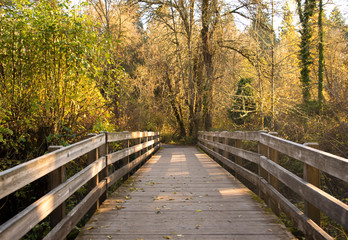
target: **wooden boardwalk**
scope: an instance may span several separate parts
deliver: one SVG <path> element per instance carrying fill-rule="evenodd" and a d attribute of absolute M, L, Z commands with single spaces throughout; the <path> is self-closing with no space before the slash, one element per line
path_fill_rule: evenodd
<path fill-rule="evenodd" d="M 205 154 L 192 147 L 164 147 L 141 168 L 124 184 L 104 202 L 97 212 L 83 229 L 77 239 L 134 239 L 147 239 L 151 240 L 158 239 L 266 239 L 294 239 L 278 221 L 276 217 L 269 213 L 258 203 L 252 198 L 252 193 L 237 180 Z"/>

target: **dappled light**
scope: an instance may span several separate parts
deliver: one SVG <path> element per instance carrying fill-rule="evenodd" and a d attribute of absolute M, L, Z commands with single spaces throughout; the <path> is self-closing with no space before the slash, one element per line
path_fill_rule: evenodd
<path fill-rule="evenodd" d="M 249 191 L 248 191 L 244 188 L 236 188 L 234 189 L 219 189 L 220 194 L 224 197 L 236 196 L 243 195 L 247 193 L 249 193 Z"/>

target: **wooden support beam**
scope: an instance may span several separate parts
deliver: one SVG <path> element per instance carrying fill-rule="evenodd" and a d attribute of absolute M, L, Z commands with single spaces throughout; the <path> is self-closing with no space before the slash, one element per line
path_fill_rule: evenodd
<path fill-rule="evenodd" d="M 313 185 L 319 188 L 320 188 L 320 170 L 305 163 L 304 164 L 304 172 L 303 177 L 304 175 L 304 180 Z M 305 214 L 317 224 L 320 226 L 320 220 L 321 214 L 319 209 L 315 207 L 311 204 L 309 202 L 305 201 Z M 317 149 L 318 149 L 319 145 L 318 143 L 304 143 L 305 146 L 310 147 Z"/>
<path fill-rule="evenodd" d="M 243 166 L 243 159 L 241 157 L 237 156 L 235 156 L 235 160 L 236 164 L 240 165 L 238 166 Z M 235 147 L 239 149 L 240 149 L 244 148 L 242 146 L 242 140 L 236 139 L 235 140 Z M 236 172 L 235 176 L 238 178 L 240 177 Z"/>
<path fill-rule="evenodd" d="M 267 145 L 263 144 L 260 142 L 258 142 L 258 152 L 259 154 L 264 156 L 268 158 L 269 152 L 268 154 L 268 149 Z M 269 180 L 269 177 L 268 172 L 259 165 L 258 166 L 258 175 L 263 178 L 267 181 Z M 262 193 L 261 189 L 259 189 L 259 196 L 264 199 L 264 201 L 268 203 L 268 199 L 266 195 Z M 262 130 L 259 132 L 262 132 L 267 133 L 267 132 Z"/>
<path fill-rule="evenodd" d="M 98 158 L 100 158 L 106 156 L 108 153 L 108 132 L 104 131 L 99 133 L 105 135 L 105 144 L 104 144 L 98 148 Z M 108 158 L 106 158 L 106 166 L 98 175 L 99 181 L 102 181 L 108 177 L 108 168 L 110 163 Z M 106 187 L 106 191 L 102 195 L 99 200 L 99 202 L 100 204 L 105 201 L 108 195 L 108 189 L 109 185 L 107 183 Z"/>
<path fill-rule="evenodd" d="M 51 190 L 55 188 L 65 181 L 65 166 L 63 165 L 55 170 L 48 174 L 48 180 L 49 190 Z M 64 218 L 65 214 L 65 208 L 66 210 L 65 202 L 64 202 L 54 210 L 50 215 L 50 227 L 53 228 Z M 64 147 L 59 145 L 60 146 L 49 146 L 48 151 L 49 153 L 60 149 Z"/>
<path fill-rule="evenodd" d="M 88 166 L 97 160 L 98 160 L 98 148 L 96 148 L 88 153 L 87 156 L 87 160 Z M 92 191 L 99 183 L 99 176 L 98 174 L 90 180 L 87 185 L 87 188 L 88 192 Z M 91 208 L 88 211 L 88 215 L 91 216 L 93 215 L 95 211 L 99 208 L 100 204 L 99 203 L 99 199 L 98 199 L 95 204 L 93 204 Z M 97 134 L 89 134 L 86 136 L 91 137 L 92 137 L 96 135 Z"/>
<path fill-rule="evenodd" d="M 272 148 L 268 148 L 269 159 L 278 164 L 279 156 L 279 155 L 278 151 Z M 278 216 L 280 215 L 280 210 L 278 206 L 277 202 L 275 199 L 269 198 L 269 205 L 273 212 Z M 278 191 L 279 191 L 279 180 L 272 175 L 270 174 L 268 174 L 269 179 L 268 180 L 268 181 L 272 187 Z M 276 132 L 269 132 L 270 135 L 275 136 L 279 134 Z"/>

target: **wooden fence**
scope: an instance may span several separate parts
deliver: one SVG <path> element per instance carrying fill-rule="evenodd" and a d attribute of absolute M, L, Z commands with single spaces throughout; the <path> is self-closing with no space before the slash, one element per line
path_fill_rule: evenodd
<path fill-rule="evenodd" d="M 235 172 L 236 176 L 240 176 L 256 187 L 258 195 L 263 198 L 276 214 L 282 212 L 292 219 L 299 229 L 306 235 L 308 239 L 331 239 L 333 238 L 320 227 L 320 212 L 325 213 L 329 217 L 348 230 L 348 205 L 339 200 L 320 189 L 320 171 L 325 172 L 348 183 L 348 159 L 333 155 L 316 149 L 312 147 L 315 144 L 306 144 L 302 145 L 274 136 L 275 133 L 261 132 L 199 132 L 198 143 L 199 147 L 229 169 Z M 303 162 L 304 166 L 303 179 L 278 164 L 278 159 L 280 153 Z M 305 202 L 305 213 L 302 212 L 283 195 L 279 191 L 279 181 L 303 198 Z M 247 143 L 257 145 L 257 152 L 242 149 Z M 244 167 L 247 163 L 251 162 L 257 166 L 257 170 L 253 171 Z"/>
<path fill-rule="evenodd" d="M 159 148 L 159 133 L 155 132 L 128 132 L 112 133 L 104 132 L 97 135 L 90 135 L 88 139 L 79 142 L 66 147 L 54 146 L 50 148 L 51 152 L 47 154 L 2 172 L 0 172 L 0 199 L 1 199 L 42 177 L 46 175 L 48 176 L 51 191 L 0 226 L 0 239 L 19 239 L 29 231 L 37 224 L 50 215 L 52 229 L 44 239 L 64 239 L 84 215 L 89 211 L 93 212 L 97 209 L 99 202 L 105 199 L 108 188 L 133 170 Z M 70 162 L 87 154 L 87 161 L 89 165 L 79 172 L 68 179 L 65 179 L 64 166 Z M 87 195 L 67 214 L 65 214 L 65 201 L 73 194 L 86 184 L 89 191 Z M 113 151 L 110 146 L 116 143 L 123 144 L 123 149 L 118 151 Z"/>

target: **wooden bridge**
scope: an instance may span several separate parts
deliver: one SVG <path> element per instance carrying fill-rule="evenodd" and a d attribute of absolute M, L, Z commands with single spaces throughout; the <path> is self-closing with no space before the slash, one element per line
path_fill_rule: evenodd
<path fill-rule="evenodd" d="M 82 230 L 77 239 L 293 239 L 275 216 L 269 213 L 250 191 L 235 178 L 240 179 L 265 201 L 275 214 L 285 213 L 309 239 L 333 239 L 320 226 L 320 213 L 322 212 L 348 230 L 348 206 L 319 188 L 320 171 L 325 172 L 348 183 L 348 160 L 313 148 L 309 144 L 303 145 L 285 140 L 264 132 L 200 132 L 198 146 L 201 150 L 195 147 L 177 146 L 164 146 L 160 149 L 158 132 L 136 132 L 108 133 L 104 132 L 67 147 L 53 146 L 50 153 L 0 173 L 0 200 L 45 175 L 49 180 L 51 191 L 0 226 L 0 239 L 19 239 L 44 219 L 50 220 L 51 230 L 44 239 L 64 239 L 86 215 L 96 212 Z M 304 164 L 304 179 L 297 176 L 278 164 L 279 155 L 285 155 Z M 86 157 L 88 165 L 83 170 L 67 179 L 64 169 L 66 164 L 80 157 Z M 305 214 L 297 208 L 278 190 L 285 185 L 305 200 Z M 82 200 L 70 211 L 66 211 L 65 201 L 80 188 L 86 188 L 88 191 Z M 121 186 L 113 193 L 107 193 L 116 186 Z"/>

